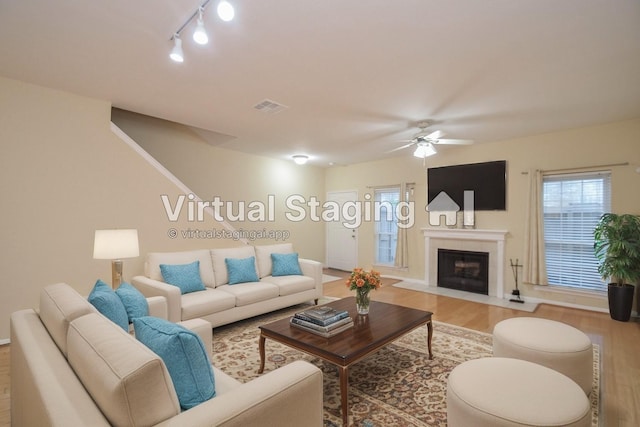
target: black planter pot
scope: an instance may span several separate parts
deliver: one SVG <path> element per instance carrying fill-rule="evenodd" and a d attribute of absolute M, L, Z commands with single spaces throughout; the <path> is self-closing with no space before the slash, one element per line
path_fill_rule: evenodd
<path fill-rule="evenodd" d="M 608 299 L 610 315 L 612 319 L 625 322 L 629 321 L 632 309 L 634 292 L 635 288 L 633 285 L 627 284 L 621 286 L 611 283 L 608 286 Z"/>

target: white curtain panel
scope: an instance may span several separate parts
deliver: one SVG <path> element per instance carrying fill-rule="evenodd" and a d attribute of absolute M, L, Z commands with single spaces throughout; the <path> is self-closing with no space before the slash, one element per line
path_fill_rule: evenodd
<path fill-rule="evenodd" d="M 524 260 L 523 271 L 523 282 L 532 284 L 543 285 L 548 285 L 545 260 L 545 251 L 543 217 L 543 196 L 542 192 L 543 178 L 543 174 L 541 170 L 530 170 L 528 174 L 529 180 L 529 194 L 526 214 L 525 235 Z"/>
<path fill-rule="evenodd" d="M 407 220 L 402 221 L 398 219 L 398 227 L 396 247 L 394 262 L 394 266 L 398 268 L 408 268 L 409 256 L 408 243 Z M 413 191 L 413 186 L 409 186 L 405 183 L 401 183 L 400 196 L 401 202 L 410 202 L 410 195 Z"/>

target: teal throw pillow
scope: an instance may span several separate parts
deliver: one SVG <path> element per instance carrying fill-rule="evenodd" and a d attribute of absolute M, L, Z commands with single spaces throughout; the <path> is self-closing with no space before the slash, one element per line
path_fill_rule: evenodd
<path fill-rule="evenodd" d="M 127 312 L 129 322 L 138 317 L 148 316 L 149 312 L 148 302 L 141 292 L 129 283 L 123 282 L 115 292 L 122 302 Z"/>
<path fill-rule="evenodd" d="M 251 257 L 241 259 L 225 258 L 225 263 L 227 268 L 229 284 L 231 285 L 239 283 L 254 282 L 258 282 L 259 280 L 255 266 L 255 257 L 251 256 Z"/>
<path fill-rule="evenodd" d="M 121 327 L 128 332 L 129 322 L 127 312 L 124 305 L 118 296 L 109 285 L 99 279 L 94 286 L 88 297 L 88 301 L 103 315 Z"/>
<path fill-rule="evenodd" d="M 298 257 L 298 253 L 293 253 L 283 254 L 271 253 L 272 263 L 272 276 L 302 275 L 303 274 L 300 267 Z"/>
<path fill-rule="evenodd" d="M 163 279 L 167 283 L 179 287 L 181 291 L 181 294 L 205 290 L 205 286 L 201 279 L 199 267 L 199 261 L 195 261 L 188 264 L 173 265 L 165 264 L 160 264 L 160 268 Z"/>
<path fill-rule="evenodd" d="M 207 351 L 200 337 L 195 333 L 179 325 L 160 318 L 150 317 L 141 317 L 133 320 L 136 338 L 161 358 L 165 364 L 173 382 L 181 407 L 186 410 L 212 398 L 216 395 L 214 375 Z"/>

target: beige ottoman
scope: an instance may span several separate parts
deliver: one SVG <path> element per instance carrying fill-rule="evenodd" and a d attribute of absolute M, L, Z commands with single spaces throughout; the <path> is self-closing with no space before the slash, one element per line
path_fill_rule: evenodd
<path fill-rule="evenodd" d="M 588 396 L 591 392 L 593 380 L 593 352 L 591 340 L 581 331 L 573 327 L 560 322 L 545 319 L 525 317 L 507 319 L 498 323 L 493 330 L 493 356 L 498 357 L 506 357 L 527 360 L 553 369 L 571 378 L 582 388 Z"/>
<path fill-rule="evenodd" d="M 457 366 L 449 375 L 447 389 L 447 423 L 449 427 L 470 427 L 533 426 L 591 426 L 591 410 L 589 400 L 581 389 L 574 381 L 552 369 L 530 362 L 518 359 L 489 357 L 465 362 Z"/>

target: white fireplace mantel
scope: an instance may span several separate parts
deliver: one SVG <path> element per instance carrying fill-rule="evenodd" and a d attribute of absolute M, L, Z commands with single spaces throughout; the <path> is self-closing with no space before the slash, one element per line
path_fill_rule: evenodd
<path fill-rule="evenodd" d="M 504 298 L 504 290 L 505 240 L 508 230 L 463 229 L 435 228 L 422 228 L 425 241 L 425 281 L 428 286 L 437 286 L 433 279 L 433 274 L 432 267 L 437 271 L 437 266 L 432 265 L 432 251 L 437 251 L 437 247 L 434 247 L 432 239 L 466 241 L 489 242 L 494 249 L 495 257 L 495 273 L 493 276 L 495 279 L 495 287 L 490 286 L 489 295 Z"/>

